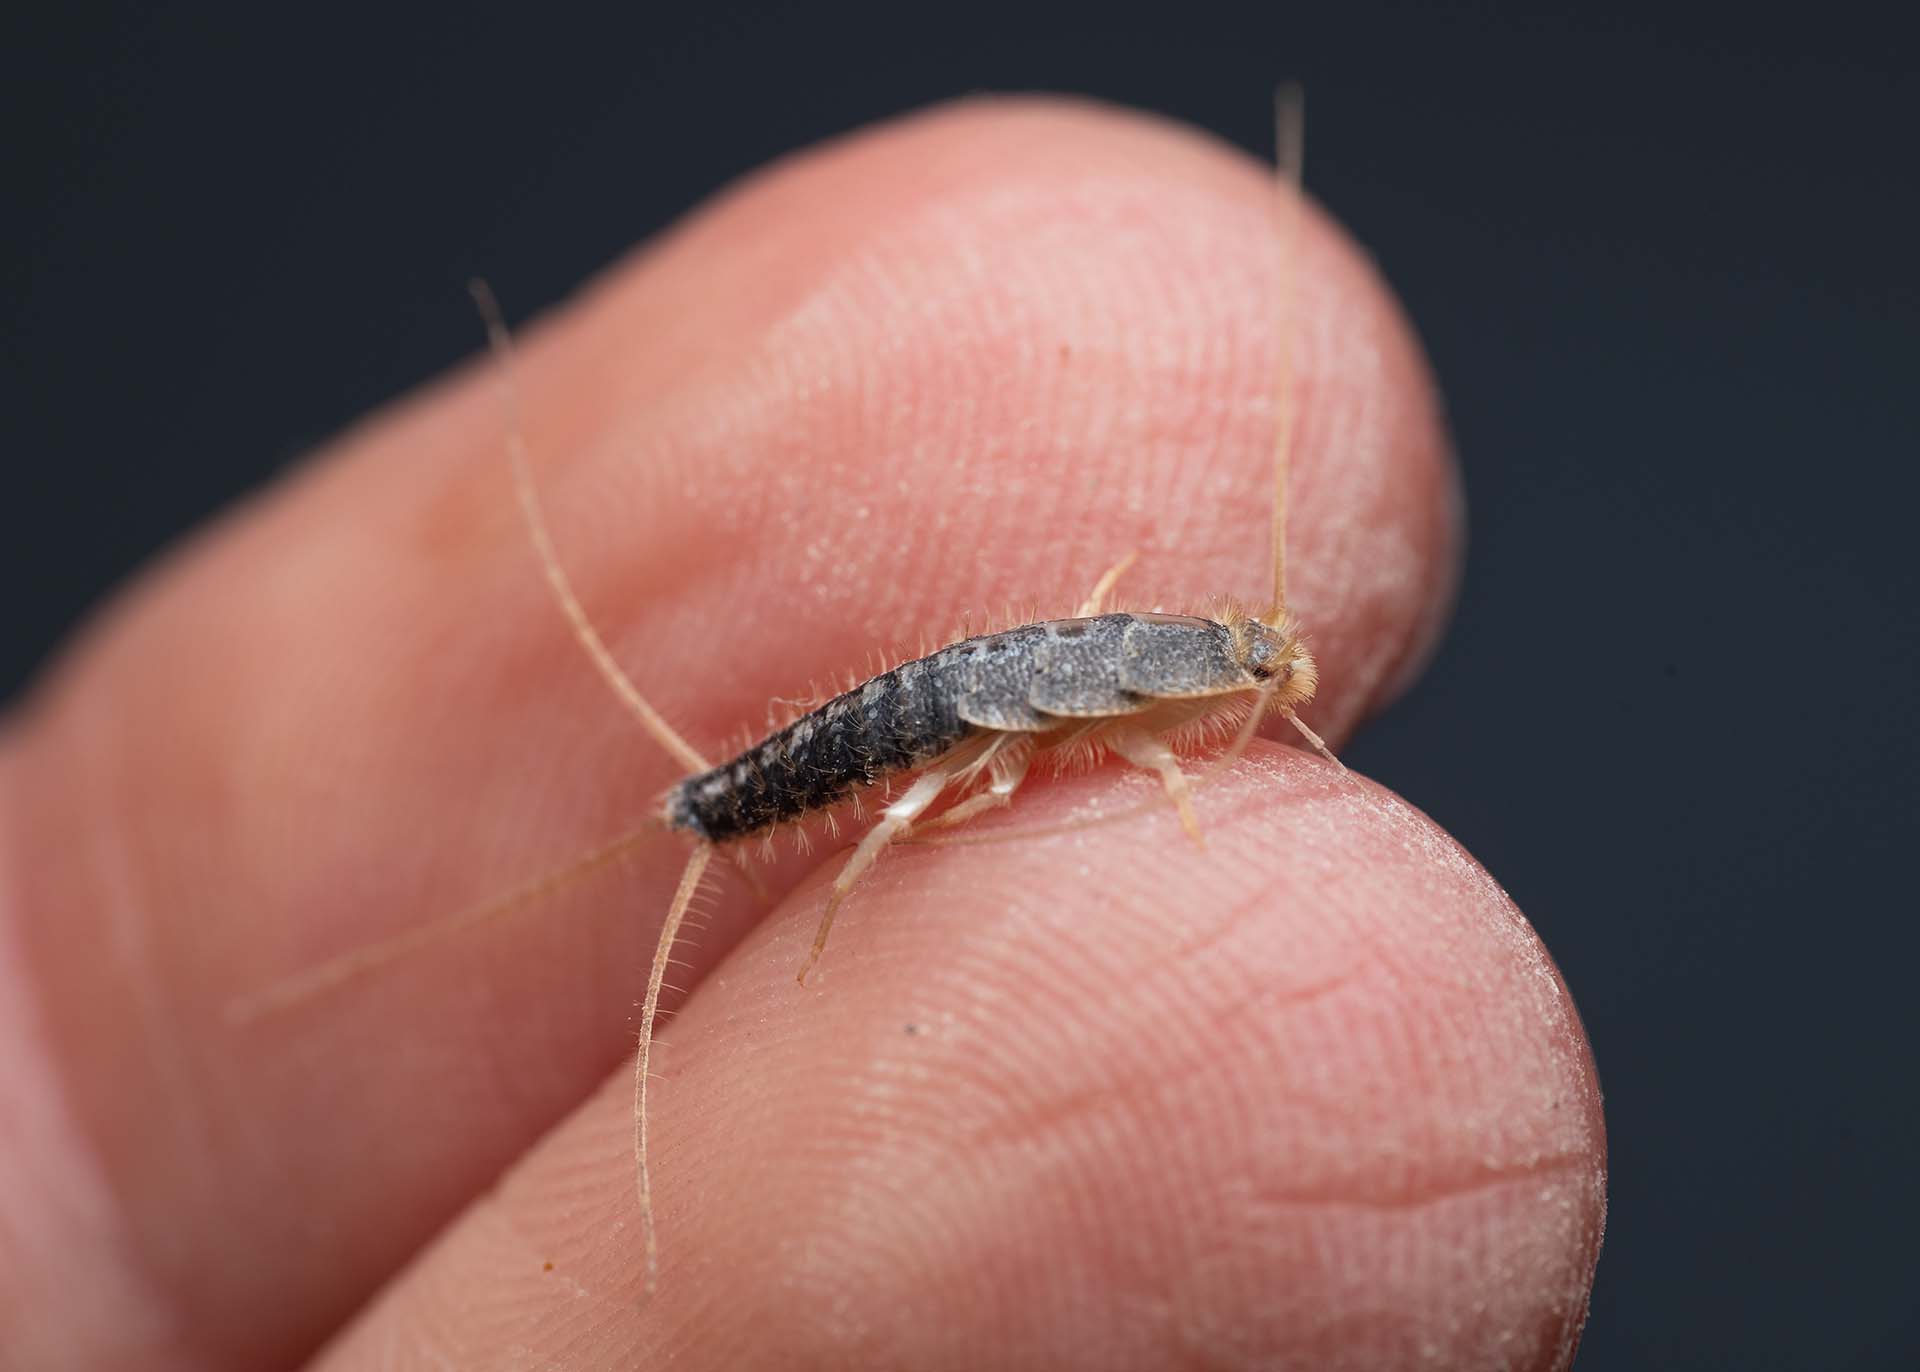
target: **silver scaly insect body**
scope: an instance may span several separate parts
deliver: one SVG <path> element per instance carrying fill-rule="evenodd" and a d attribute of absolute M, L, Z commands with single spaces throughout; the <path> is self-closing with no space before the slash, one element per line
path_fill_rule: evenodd
<path fill-rule="evenodd" d="M 821 705 L 721 766 L 682 781 L 669 794 L 665 811 L 668 824 L 714 844 L 744 838 L 831 807 L 866 787 L 956 756 L 1025 748 L 1038 751 L 1099 738 L 1099 724 L 1157 714 L 1159 719 L 1138 726 L 1153 734 L 1194 717 L 1191 703 L 1273 687 L 1303 699 L 1312 692 L 1293 683 L 1315 672 L 1298 641 L 1249 616 L 1232 624 L 1191 616 L 1114 613 L 1035 623 L 963 640 L 892 669 Z"/>

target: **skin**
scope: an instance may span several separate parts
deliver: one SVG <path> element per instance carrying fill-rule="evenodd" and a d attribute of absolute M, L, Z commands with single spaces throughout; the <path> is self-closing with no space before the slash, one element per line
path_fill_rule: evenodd
<path fill-rule="evenodd" d="M 668 1001 L 653 1119 L 662 1285 L 644 1301 L 629 1145 L 632 1006 L 686 846 L 663 833 L 618 868 L 243 1031 L 221 1017 L 234 996 L 506 889 L 650 815 L 677 772 L 605 692 L 547 598 L 506 482 L 498 373 L 479 363 L 375 417 L 154 568 L 88 629 L 6 724 L 0 757 L 0 1364 L 53 1368 L 478 1367 L 909 1367 L 1563 1367 L 1582 1323 L 1604 1215 L 1604 1127 L 1591 1056 L 1564 983 L 1505 893 L 1430 821 L 1378 786 L 1267 740 L 1201 789 L 1202 850 L 1164 805 L 1071 834 L 891 853 L 847 903 L 815 977 L 796 987 L 836 848 L 764 867 L 765 901 L 722 869 Z M 1121 603 L 1195 609 L 1212 593 L 1264 599 L 1277 270 L 1270 175 L 1245 157 L 1169 125 L 1079 104 L 969 101 L 795 157 L 725 196 L 521 336 L 527 436 L 563 558 L 616 655 L 677 728 L 715 757 L 776 698 L 1014 600 L 1060 614 L 1124 551 L 1142 550 Z M 1431 383 L 1406 324 L 1360 254 L 1317 214 L 1299 238 L 1291 601 L 1309 626 L 1324 684 L 1307 717 L 1336 746 L 1416 672 L 1444 614 L 1459 550 L 1454 477 Z M 1113 764 L 1080 778 L 1037 778 L 975 833 L 1057 823 L 1093 803 L 1151 799 L 1154 783 Z"/>

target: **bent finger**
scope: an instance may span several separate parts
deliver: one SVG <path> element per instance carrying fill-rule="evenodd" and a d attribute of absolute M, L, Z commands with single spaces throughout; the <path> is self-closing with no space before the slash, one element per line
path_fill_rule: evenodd
<path fill-rule="evenodd" d="M 434 388 L 356 433 L 146 582 L 102 622 L 13 725 L 5 765 L 12 912 L 74 1141 L 119 1217 L 102 1259 L 131 1267 L 208 1361 L 253 1366 L 307 1347 L 586 1093 L 630 1045 L 631 1003 L 681 854 L 666 841 L 531 918 L 439 950 L 301 1014 L 237 1035 L 220 1016 L 233 997 L 488 896 L 651 813 L 674 772 L 577 657 L 529 555 L 502 466 L 497 377 L 485 371 Z M 1264 591 L 1275 342 L 1273 192 L 1251 161 L 1157 122 L 1051 102 L 982 102 L 896 125 L 792 162 L 726 197 L 527 338 L 524 373 L 530 443 L 568 566 L 623 664 L 682 730 L 707 750 L 809 681 L 860 665 L 874 646 L 945 634 L 964 611 L 1034 598 L 1068 607 L 1121 551 L 1142 549 L 1132 591 L 1166 605 Z M 1431 633 L 1452 576 L 1450 478 L 1429 384 L 1402 320 L 1358 254 L 1318 218 L 1300 241 L 1295 602 L 1313 621 L 1326 681 L 1318 723 L 1336 735 L 1371 706 Z M 723 895 L 696 977 L 758 912 L 751 896 Z"/>

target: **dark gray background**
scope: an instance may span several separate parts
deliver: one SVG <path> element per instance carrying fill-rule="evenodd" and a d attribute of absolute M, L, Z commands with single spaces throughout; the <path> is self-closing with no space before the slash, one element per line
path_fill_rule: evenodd
<path fill-rule="evenodd" d="M 461 282 L 483 272 L 524 317 L 739 173 L 796 146 L 938 98 L 985 87 L 1077 90 L 1166 111 L 1266 152 L 1268 90 L 1278 77 L 1303 77 L 1311 96 L 1310 186 L 1376 255 L 1424 334 L 1448 396 L 1469 490 L 1472 544 L 1459 617 L 1430 676 L 1347 755 L 1439 818 L 1507 884 L 1559 960 L 1589 1026 L 1605 1087 L 1612 1153 L 1612 1213 L 1581 1367 L 1885 1368 L 1916 1366 L 1915 894 L 1901 857 L 1916 827 L 1914 366 L 1920 359 L 1911 37 L 1827 8 L 1459 11 L 1355 2 L 1324 6 L 879 7 L 627 8 L 611 16 L 524 5 L 515 16 L 206 6 L 190 21 L 119 3 L 5 19 L 4 301 L 3 690 L 15 693 L 88 606 L 162 545 L 347 422 L 475 350 L 478 330 Z"/>

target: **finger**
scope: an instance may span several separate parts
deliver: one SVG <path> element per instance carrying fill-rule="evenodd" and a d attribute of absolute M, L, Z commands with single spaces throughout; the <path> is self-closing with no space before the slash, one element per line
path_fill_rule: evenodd
<path fill-rule="evenodd" d="M 336 1370 L 412 1361 L 486 1369 L 515 1358 L 545 1366 L 1145 1368 L 1188 1366 L 1559 1368 L 1569 1363 L 1586 1308 L 1605 1200 L 1600 1098 L 1580 1024 L 1553 966 L 1498 886 L 1430 822 L 1390 795 L 1299 755 L 1263 744 L 1207 801 L 1209 849 L 1184 844 L 1171 811 L 1072 836 L 980 849 L 895 852 L 845 911 L 815 990 L 791 983 L 823 894 L 812 882 L 749 936 L 665 1033 L 655 1118 L 663 1271 L 659 1294 L 645 1300 L 625 1134 L 629 1103 L 618 1077 L 547 1139 L 392 1288 L 322 1365 Z M 1033 801 L 1043 817 L 1068 808 L 1058 787 Z"/>
<path fill-rule="evenodd" d="M 581 661 L 532 564 L 501 462 L 497 378 L 485 370 L 398 407 L 175 561 L 111 614 L 42 690 L 8 742 L 13 909 L 79 1157 L 114 1204 L 99 1260 L 127 1266 L 211 1359 L 252 1366 L 305 1348 L 592 1086 L 630 1045 L 630 1006 L 682 850 L 663 840 L 596 885 L 243 1036 L 219 1016 L 230 998 L 498 891 L 652 812 L 673 773 Z M 622 662 L 703 748 L 762 720 L 768 700 L 864 661 L 874 645 L 945 633 L 964 611 L 1035 597 L 1070 607 L 1119 549 L 1142 548 L 1134 593 L 1170 605 L 1265 588 L 1275 260 L 1271 190 L 1253 163 L 1163 125 L 1076 106 L 1020 102 L 964 105 L 801 158 L 728 196 L 526 340 L 530 445 L 567 564 Z M 1295 602 L 1312 620 L 1326 680 L 1319 724 L 1337 736 L 1422 649 L 1451 583 L 1451 486 L 1428 383 L 1402 322 L 1359 256 L 1320 221 L 1301 240 Z M 725 949 L 758 907 L 727 892 L 691 976 Z"/>

